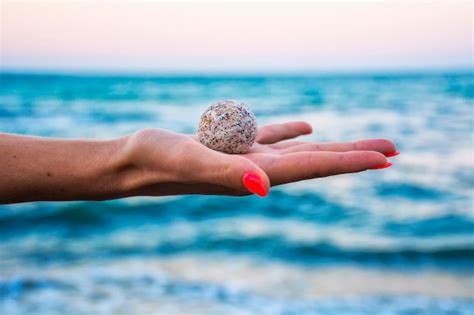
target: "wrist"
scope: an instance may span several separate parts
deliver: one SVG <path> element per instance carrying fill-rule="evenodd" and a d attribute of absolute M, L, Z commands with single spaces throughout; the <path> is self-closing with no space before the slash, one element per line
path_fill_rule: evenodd
<path fill-rule="evenodd" d="M 157 135 L 153 133 L 149 134 L 147 130 L 141 130 L 129 135 L 109 141 L 108 145 L 111 147 L 106 169 L 111 173 L 115 187 L 115 197 L 126 197 L 143 195 L 143 191 L 152 185 L 176 181 L 174 177 L 168 175 L 169 168 L 158 161 L 162 162 L 159 155 L 155 149 L 159 147 L 155 145 L 148 139 Z"/>
<path fill-rule="evenodd" d="M 119 197 L 143 195 L 154 195 L 169 194 L 168 188 L 172 184 L 186 184 L 186 180 L 187 172 L 183 171 L 185 162 L 183 158 L 189 153 L 188 146 L 189 141 L 184 141 L 175 134 L 157 129 L 143 129 L 127 136 L 117 139 L 111 141 L 114 153 L 109 161 L 117 186 Z"/>
<path fill-rule="evenodd" d="M 118 198 L 122 197 L 133 196 L 135 191 L 145 184 L 145 180 L 143 172 L 142 173 L 133 157 L 133 151 L 131 147 L 131 141 L 132 135 L 127 136 L 111 140 L 104 141 L 103 145 L 106 149 L 107 153 L 104 157 L 103 165 L 101 168 L 107 175 L 110 189 L 109 193 L 112 196 L 107 196 L 107 198 L 113 197 Z"/>

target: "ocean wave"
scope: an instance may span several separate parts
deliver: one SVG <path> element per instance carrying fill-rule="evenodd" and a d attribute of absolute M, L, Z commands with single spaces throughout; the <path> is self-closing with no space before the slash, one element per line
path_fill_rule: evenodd
<path fill-rule="evenodd" d="M 92 212 L 81 215 L 79 208 L 64 217 L 51 216 L 16 222 L 22 228 L 21 232 L 10 221 L 2 227 L 3 242 L 0 246 L 0 258 L 5 259 L 15 259 L 26 262 L 45 263 L 57 261 L 98 260 L 132 256 L 164 256 L 190 252 L 209 253 L 223 252 L 236 255 L 250 255 L 308 265 L 351 264 L 380 267 L 407 268 L 434 267 L 460 271 L 474 269 L 474 240 L 469 223 L 464 230 L 459 229 L 431 235 L 438 228 L 435 221 L 419 222 L 420 228 L 416 229 L 383 222 L 368 229 L 366 225 L 357 227 L 348 222 L 329 220 L 324 217 L 318 222 L 310 216 L 299 217 L 293 213 L 286 217 L 271 214 L 237 213 L 218 216 L 210 213 L 196 211 L 189 216 L 180 217 L 176 213 L 171 216 L 150 216 L 147 212 L 154 211 L 148 207 L 134 210 L 127 206 L 126 211 L 118 209 L 114 215 Z M 439 224 L 444 224 L 445 219 L 440 219 Z"/>
<path fill-rule="evenodd" d="M 84 264 L 57 266 L 53 268 L 44 268 L 40 272 L 34 267 L 22 271 L 21 276 L 0 277 L 0 304 L 8 315 L 23 313 L 33 309 L 40 314 L 53 314 L 60 313 L 77 314 L 90 313 L 113 314 L 119 311 L 129 314 L 139 314 L 149 310 L 162 310 L 165 306 L 172 313 L 177 314 L 206 309 L 208 313 L 263 314 L 329 314 L 354 313 L 375 314 L 382 308 L 386 314 L 403 314 L 416 311 L 433 314 L 452 312 L 459 314 L 468 314 L 474 305 L 471 286 L 466 278 L 433 272 L 417 274 L 372 271 L 350 268 L 333 268 L 311 269 L 259 261 L 219 256 L 178 256 L 160 260 L 146 258 L 105 262 L 99 265 Z"/>

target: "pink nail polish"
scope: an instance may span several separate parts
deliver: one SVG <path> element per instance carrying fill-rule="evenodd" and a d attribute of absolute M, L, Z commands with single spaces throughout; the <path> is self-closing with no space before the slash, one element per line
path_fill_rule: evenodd
<path fill-rule="evenodd" d="M 247 189 L 249 191 L 262 197 L 264 197 L 269 194 L 263 183 L 259 175 L 254 172 L 248 172 L 246 173 L 245 173 L 242 179 L 244 185 Z"/>
<path fill-rule="evenodd" d="M 369 168 L 367 169 L 374 170 L 375 170 L 387 168 L 393 165 L 394 164 L 390 162 L 386 162 L 388 163 L 381 165 Z"/>
<path fill-rule="evenodd" d="M 398 155 L 401 153 L 398 151 L 392 151 L 394 152 L 385 153 L 384 155 L 387 157 L 393 157 Z"/>

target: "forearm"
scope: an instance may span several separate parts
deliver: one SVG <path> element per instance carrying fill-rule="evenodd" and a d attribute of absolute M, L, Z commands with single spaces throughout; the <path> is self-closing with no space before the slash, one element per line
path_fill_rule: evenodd
<path fill-rule="evenodd" d="M 125 154 L 126 138 L 105 141 L 95 140 L 75 140 L 53 139 L 5 134 L 0 134 L 0 203 L 48 200 L 97 200 L 115 198 L 127 195 L 132 188 L 135 174 L 133 168 L 126 159 Z"/>

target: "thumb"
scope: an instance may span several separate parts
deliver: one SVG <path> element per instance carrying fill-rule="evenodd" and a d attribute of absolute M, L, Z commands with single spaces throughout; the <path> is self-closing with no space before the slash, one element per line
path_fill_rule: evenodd
<path fill-rule="evenodd" d="M 251 161 L 246 158 L 236 155 L 220 154 L 219 158 L 214 160 L 214 164 L 212 173 L 209 179 L 215 184 L 225 186 L 234 189 L 244 191 L 248 191 L 263 197 L 267 196 L 270 188 L 270 181 L 266 173 L 261 168 Z"/>

